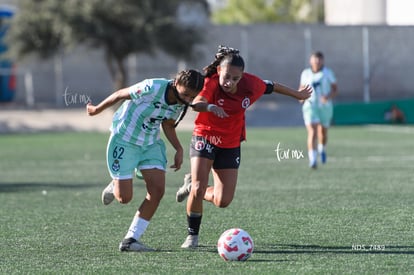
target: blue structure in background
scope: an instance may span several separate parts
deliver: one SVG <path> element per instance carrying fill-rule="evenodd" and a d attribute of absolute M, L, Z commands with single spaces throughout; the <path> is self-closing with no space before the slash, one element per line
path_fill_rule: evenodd
<path fill-rule="evenodd" d="M 6 59 L 2 56 L 8 49 L 8 47 L 5 43 L 4 39 L 6 34 L 9 27 L 9 20 L 14 16 L 14 10 L 9 7 L 5 6 L 0 6 L 0 102 L 12 101 L 14 97 L 16 89 L 16 77 L 14 73 L 14 65 L 10 60 Z"/>

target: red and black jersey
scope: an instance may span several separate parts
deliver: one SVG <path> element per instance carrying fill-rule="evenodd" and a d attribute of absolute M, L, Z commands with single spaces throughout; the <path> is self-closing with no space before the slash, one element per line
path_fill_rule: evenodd
<path fill-rule="evenodd" d="M 261 96 L 266 92 L 266 85 L 264 81 L 256 76 L 248 73 L 244 73 L 238 84 L 236 93 L 232 94 L 221 90 L 219 83 L 219 78 L 217 74 L 205 79 L 205 83 L 203 89 L 199 95 L 203 96 L 209 103 L 222 107 L 229 117 L 223 118 L 218 117 L 211 112 L 199 112 L 196 118 L 193 135 L 205 137 L 211 143 L 222 148 L 232 148 L 239 147 L 241 142 L 246 139 L 245 124 L 245 110 L 251 105 Z"/>

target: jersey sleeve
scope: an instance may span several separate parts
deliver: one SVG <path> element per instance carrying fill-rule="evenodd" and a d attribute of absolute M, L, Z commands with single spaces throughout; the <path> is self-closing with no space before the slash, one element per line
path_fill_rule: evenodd
<path fill-rule="evenodd" d="M 336 80 L 337 82 L 334 72 L 330 69 L 328 69 L 328 75 L 327 73 L 329 81 L 331 84 L 336 84 Z"/>
<path fill-rule="evenodd" d="M 248 83 L 247 85 L 245 84 L 248 88 L 249 92 L 253 94 L 253 100 L 252 104 L 255 101 L 265 93 L 267 89 L 267 85 L 265 81 L 260 78 L 256 76 L 251 74 L 245 73 L 246 75 L 246 82 L 244 83 Z"/>
<path fill-rule="evenodd" d="M 307 70 L 303 70 L 300 76 L 300 85 L 308 85 L 306 76 Z"/>
<path fill-rule="evenodd" d="M 146 95 L 151 93 L 153 89 L 152 84 L 150 80 L 144 80 L 140 82 L 133 85 L 128 88 L 129 89 L 129 93 L 131 97 L 131 99 L 135 101 L 139 101 Z"/>
<path fill-rule="evenodd" d="M 256 78 L 256 81 L 254 90 L 258 92 L 261 96 L 262 95 L 267 91 L 267 85 L 265 81 L 259 78 Z"/>

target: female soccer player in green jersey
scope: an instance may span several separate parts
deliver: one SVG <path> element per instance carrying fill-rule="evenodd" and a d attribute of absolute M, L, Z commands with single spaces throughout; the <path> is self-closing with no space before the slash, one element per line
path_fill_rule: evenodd
<path fill-rule="evenodd" d="M 107 147 L 107 167 L 111 176 L 112 180 L 102 193 L 102 201 L 106 206 L 116 199 L 123 204 L 130 202 L 133 194 L 132 180 L 135 168 L 141 172 L 146 185 L 147 193 L 136 214 L 124 239 L 119 246 L 120 251 L 152 251 L 138 240 L 145 231 L 163 196 L 165 190 L 166 150 L 164 142 L 160 139 L 160 127 L 162 127 L 166 137 L 176 151 L 172 167 L 176 171 L 180 168 L 183 161 L 183 149 L 177 137 L 175 129 L 177 118 L 189 105 L 202 89 L 205 80 L 202 74 L 194 70 L 179 72 L 174 80 L 160 79 L 147 79 L 130 87 L 118 90 L 109 96 L 97 105 L 87 104 L 87 114 L 91 116 L 96 115 L 120 101 L 125 100 L 113 116 L 110 136 Z"/>
<path fill-rule="evenodd" d="M 325 164 L 327 160 L 326 149 L 328 134 L 328 128 L 330 127 L 333 114 L 333 106 L 332 99 L 338 94 L 338 88 L 336 78 L 332 70 L 328 68 L 324 65 L 324 57 L 322 52 L 314 52 L 309 59 L 310 67 L 303 70 L 300 79 L 300 88 L 310 85 L 314 91 L 309 99 L 305 100 L 302 107 L 304 121 L 307 131 L 307 142 L 309 162 L 309 167 L 316 169 L 317 167 L 317 159 L 318 153 L 320 154 L 321 162 Z"/>

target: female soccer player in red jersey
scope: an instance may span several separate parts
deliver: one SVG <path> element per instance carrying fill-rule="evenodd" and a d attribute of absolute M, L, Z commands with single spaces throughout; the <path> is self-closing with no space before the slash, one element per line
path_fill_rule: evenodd
<path fill-rule="evenodd" d="M 244 62 L 237 49 L 219 46 L 219 49 L 215 56 L 215 60 L 208 66 L 204 70 L 206 78 L 203 89 L 193 102 L 192 106 L 194 110 L 199 112 L 196 119 L 190 148 L 191 166 L 191 174 L 186 175 L 184 179 L 184 185 L 178 190 L 176 198 L 178 202 L 182 202 L 188 195 L 187 206 L 188 235 L 181 248 L 194 248 L 198 246 L 198 236 L 203 210 L 203 199 L 219 207 L 227 207 L 231 202 L 234 196 L 240 162 L 240 143 L 246 138 L 245 127 L 245 110 L 264 94 L 279 93 L 301 100 L 309 98 L 312 92 L 311 87 L 307 86 L 298 91 L 272 81 L 265 81 L 254 75 L 244 72 Z M 208 186 L 209 173 L 212 169 L 214 180 L 214 186 Z"/>

